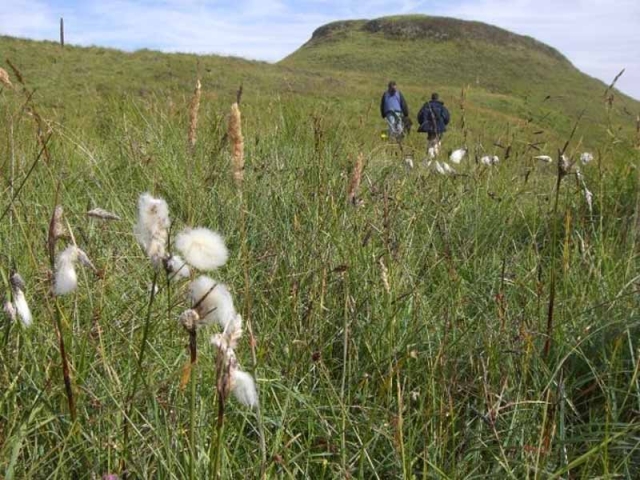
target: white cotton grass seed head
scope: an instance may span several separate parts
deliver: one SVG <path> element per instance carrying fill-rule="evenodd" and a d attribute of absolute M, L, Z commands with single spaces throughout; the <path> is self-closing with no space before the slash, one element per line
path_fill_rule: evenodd
<path fill-rule="evenodd" d="M 54 292 L 56 296 L 64 295 L 73 292 L 77 287 L 77 274 L 75 268 L 75 264 L 78 258 L 78 249 L 73 245 L 68 247 L 57 255 L 55 266 L 55 271 Z"/>
<path fill-rule="evenodd" d="M 216 308 L 206 317 L 211 317 L 214 321 L 220 325 L 223 330 L 227 331 L 235 323 L 237 315 L 233 302 L 232 296 L 225 284 L 220 284 L 212 291 L 212 302 Z"/>
<path fill-rule="evenodd" d="M 231 375 L 231 390 L 235 397 L 240 403 L 249 407 L 255 407 L 258 403 L 258 397 L 254 381 L 251 375 L 238 369 L 233 369 Z"/>
<path fill-rule="evenodd" d="M 210 324 L 215 322 L 219 324 L 222 329 L 226 331 L 231 326 L 235 327 L 237 313 L 234 306 L 232 296 L 225 284 L 219 284 L 209 277 L 205 276 L 200 276 L 190 284 L 190 294 L 192 303 L 196 308 L 202 319 L 203 323 Z"/>
<path fill-rule="evenodd" d="M 448 164 L 446 162 L 442 162 L 442 166 L 446 174 L 455 174 L 455 170 Z"/>
<path fill-rule="evenodd" d="M 191 272 L 187 264 L 184 259 L 178 255 L 173 255 L 167 259 L 165 263 L 165 267 L 169 275 L 170 279 L 174 280 L 178 280 L 191 277 Z"/>
<path fill-rule="evenodd" d="M 206 317 L 208 312 L 214 311 L 215 307 L 214 300 L 212 294 L 217 287 L 217 283 L 210 277 L 202 275 L 189 283 L 189 292 L 192 305 L 198 312 L 201 318 Z"/>
<path fill-rule="evenodd" d="M 593 161 L 594 157 L 592 153 L 588 152 L 585 152 L 581 154 L 580 159 L 583 165 L 584 164 L 585 165 Z"/>
<path fill-rule="evenodd" d="M 184 230 L 177 236 L 175 244 L 177 249 L 184 257 L 188 263 L 196 269 L 206 271 L 213 270 L 225 264 L 228 258 L 228 251 L 221 236 L 217 233 L 202 227 L 192 229 L 188 228 Z"/>
<path fill-rule="evenodd" d="M 540 155 L 533 157 L 537 160 L 541 161 L 545 163 L 552 163 L 553 161 L 552 157 L 551 157 L 547 155 Z"/>
<path fill-rule="evenodd" d="M 585 185 L 584 191 L 585 199 L 587 203 L 590 213 L 591 214 L 593 214 L 593 193 L 588 189 L 587 189 Z"/>
<path fill-rule="evenodd" d="M 450 157 L 450 161 L 456 164 L 460 163 L 464 157 L 467 151 L 466 148 L 462 148 L 456 150 L 451 153 Z"/>
<path fill-rule="evenodd" d="M 138 205 L 138 219 L 137 223 L 134 227 L 134 233 L 139 243 L 143 248 L 148 256 L 156 268 L 160 265 L 166 254 L 166 246 L 168 238 L 168 230 L 170 226 L 169 211 L 166 201 L 160 198 L 155 198 L 148 193 L 145 193 L 139 196 Z"/>
<path fill-rule="evenodd" d="M 9 319 L 11 323 L 15 322 L 17 318 L 17 314 L 16 309 L 13 303 L 7 298 L 6 297 L 3 306 L 3 310 L 5 314 Z"/>
<path fill-rule="evenodd" d="M 14 297 L 13 297 L 15 309 L 20 320 L 25 327 L 30 327 L 32 324 L 32 314 L 23 291 L 19 289 L 14 291 Z"/>

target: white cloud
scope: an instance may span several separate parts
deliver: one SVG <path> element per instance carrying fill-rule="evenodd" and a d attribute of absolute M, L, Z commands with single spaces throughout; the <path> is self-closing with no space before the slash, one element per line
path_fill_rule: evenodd
<path fill-rule="evenodd" d="M 623 67 L 627 69 L 617 86 L 640 99 L 640 36 L 636 33 L 640 20 L 640 1 L 636 0 L 576 0 L 561 2 L 549 0 L 460 0 L 453 2 L 443 2 L 412 0 L 346 0 L 215 0 L 90 0 L 74 5 L 54 4 L 39 0 L 12 0 L 0 10 L 0 33 L 39 39 L 57 40 L 59 16 L 65 17 L 67 43 L 108 46 L 130 50 L 143 48 L 200 53 L 217 53 L 271 61 L 279 60 L 308 40 L 314 29 L 330 21 L 341 19 L 368 18 L 401 13 L 424 13 L 483 21 L 523 34 L 532 36 L 560 50 L 581 70 L 606 82 L 610 81 Z"/>

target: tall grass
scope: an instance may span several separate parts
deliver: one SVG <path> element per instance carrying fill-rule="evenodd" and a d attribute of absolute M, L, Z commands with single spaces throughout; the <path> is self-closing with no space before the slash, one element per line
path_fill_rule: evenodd
<path fill-rule="evenodd" d="M 121 471 L 120 459 L 131 478 L 205 478 L 216 460 L 224 477 L 379 478 L 552 478 L 635 477 L 640 469 L 637 415 L 640 405 L 638 342 L 638 156 L 633 135 L 581 139 L 580 125 L 563 152 L 575 160 L 585 147 L 597 152 L 597 160 L 580 168 L 594 195 L 592 212 L 574 175 L 558 176 L 557 164 L 543 165 L 532 156 L 563 150 L 567 135 L 539 135 L 535 120 L 527 124 L 496 114 L 491 121 L 474 104 L 474 91 L 465 91 L 465 129 L 453 126 L 442 144 L 444 152 L 460 147 L 495 149 L 501 164 L 489 168 L 466 158 L 456 169 L 459 174 L 445 177 L 419 166 L 407 172 L 397 146 L 378 143 L 379 119 L 353 124 L 360 104 L 346 99 L 340 116 L 333 102 L 288 94 L 266 97 L 253 94 L 247 82 L 242 104 L 243 170 L 241 203 L 222 121 L 234 96 L 213 100 L 203 78 L 197 143 L 184 149 L 189 122 L 189 90 L 172 106 L 160 97 L 108 99 L 94 109 L 68 117 L 45 108 L 39 113 L 50 127 L 45 140 L 51 160 L 41 163 L 42 141 L 18 91 L 5 89 L 0 94 L 3 127 L 0 142 L 1 165 L 4 215 L 0 226 L 3 248 L 0 271 L 5 291 L 14 265 L 25 279 L 35 324 L 29 330 L 3 319 L 0 371 L 0 469 L 5 478 L 87 478 Z M 188 353 L 180 325 L 166 314 L 190 308 L 183 288 L 161 286 L 132 236 L 138 193 L 149 190 L 166 198 L 175 224 L 207 225 L 225 235 L 232 260 L 220 271 L 253 328 L 238 352 L 240 363 L 256 365 L 261 410 L 255 411 L 229 401 L 224 408 L 224 438 L 214 460 L 210 454 L 217 417 L 215 350 L 198 335 L 198 368 L 191 372 L 194 390 L 179 388 Z M 59 186 L 58 202 L 99 272 L 66 303 L 61 319 L 77 420 L 70 417 L 59 360 L 46 241 L 53 194 Z M 425 138 L 411 134 L 402 145 L 418 158 L 425 152 Z M 96 206 L 122 218 L 108 224 L 85 214 Z M 350 178 L 366 157 L 355 194 Z M 553 304 L 553 329 L 547 329 L 550 300 Z M 154 301 L 156 295 L 167 295 L 167 303 Z"/>

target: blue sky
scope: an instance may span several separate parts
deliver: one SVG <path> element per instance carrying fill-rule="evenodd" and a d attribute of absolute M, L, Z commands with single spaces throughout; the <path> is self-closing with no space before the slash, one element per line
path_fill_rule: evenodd
<path fill-rule="evenodd" d="M 581 70 L 608 83 L 623 68 L 627 69 L 617 85 L 621 90 L 640 100 L 640 0 L 425 0 L 298 0 L 84 0 L 4 0 L 0 10 L 0 33 L 28 38 L 58 40 L 58 18 L 65 17 L 66 43 L 107 46 L 130 50 L 145 48 L 173 51 L 226 54 L 277 62 L 308 39 L 315 28 L 330 21 L 342 19 L 371 18 L 392 14 L 419 13 L 483 21 L 523 34 L 530 35 L 559 49 Z"/>

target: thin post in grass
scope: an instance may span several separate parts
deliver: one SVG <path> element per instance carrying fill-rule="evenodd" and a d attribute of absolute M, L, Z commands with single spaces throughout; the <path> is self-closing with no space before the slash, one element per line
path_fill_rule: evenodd
<path fill-rule="evenodd" d="M 64 21 L 62 17 L 60 19 L 60 44 L 63 49 L 65 44 L 64 37 Z"/>

